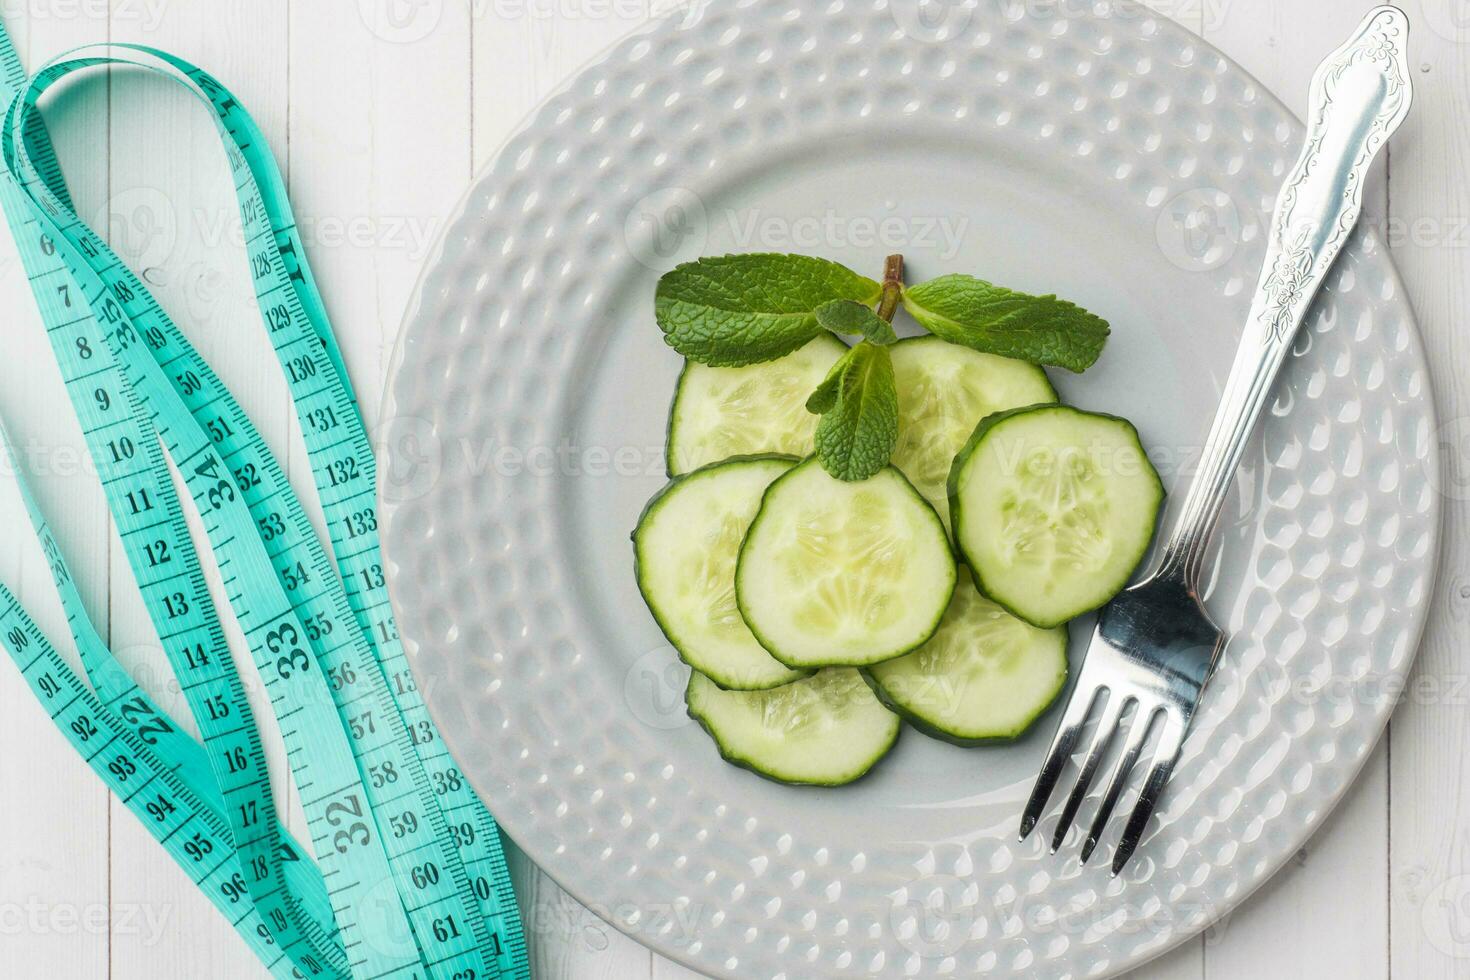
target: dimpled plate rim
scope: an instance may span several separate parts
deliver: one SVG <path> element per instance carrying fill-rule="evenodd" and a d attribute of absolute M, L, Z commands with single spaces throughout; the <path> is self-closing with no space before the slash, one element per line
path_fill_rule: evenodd
<path fill-rule="evenodd" d="M 1233 641 L 1196 723 L 1197 731 L 1142 850 L 1120 880 L 1007 834 L 960 843 L 890 842 L 857 850 L 824 846 L 819 828 L 774 829 L 735 799 L 713 799 L 691 774 L 629 756 L 639 737 L 618 694 L 594 687 L 581 652 L 596 656 L 597 634 L 563 589 L 547 484 L 462 472 L 432 453 L 468 430 L 499 438 L 538 426 L 536 407 L 567 397 L 563 375 L 575 352 L 547 323 L 582 305 L 631 258 L 614 221 L 667 175 L 755 140 L 789 140 L 792 106 L 853 127 L 874 103 L 923 126 L 1025 126 L 1032 143 L 1093 172 L 1096 184 L 1152 210 L 1198 183 L 1156 142 L 1185 144 L 1225 168 L 1215 184 L 1238 200 L 1268 202 L 1302 135 L 1299 123 L 1249 75 L 1183 27 L 1126 4 L 1110 16 L 1006 16 L 1021 3 L 951 7 L 943 25 L 882 1 L 747 0 L 674 15 L 620 42 L 544 103 L 474 182 L 428 262 L 396 348 L 382 417 L 384 541 L 395 606 L 417 677 L 452 749 L 511 837 L 573 895 L 652 948 L 716 977 L 935 976 L 976 972 L 995 977 L 1114 975 L 1161 953 L 1225 915 L 1296 852 L 1350 785 L 1388 721 L 1390 697 L 1323 706 L 1292 699 L 1287 682 L 1330 668 L 1355 681 L 1406 676 L 1417 648 L 1433 580 L 1440 512 L 1434 414 L 1421 345 L 1390 258 L 1371 230 L 1356 234 L 1304 330 L 1316 364 L 1335 358 L 1341 372 L 1319 367 L 1300 387 L 1306 396 L 1265 423 L 1278 428 L 1250 569 L 1236 606 L 1249 627 Z M 1310 437 L 1313 424 L 1322 438 L 1357 440 L 1356 480 L 1319 465 L 1326 453 L 1302 453 L 1291 432 Z M 691 942 L 650 909 L 716 908 Z M 937 896 L 968 913 L 951 936 L 924 911 Z M 811 98 L 781 101 L 771 96 L 770 71 Z M 738 126 L 713 107 L 712 93 L 745 106 Z M 1367 596 L 1333 561 L 1351 558 L 1372 592 Z M 904 32 L 946 32 L 941 44 L 916 45 Z M 776 67 L 766 73 L 720 70 L 752 59 Z M 1341 481 L 1327 502 L 1313 498 L 1313 484 Z M 1133 911 L 1161 917 L 1146 929 L 1129 928 Z M 492 345 L 471 328 L 489 324 L 503 332 Z M 1304 642 L 1304 631 L 1332 638 L 1327 651 Z M 1108 81 L 1123 87 L 1113 98 L 1090 98 Z M 1085 927 L 1052 928 L 1082 911 Z M 587 162 L 608 155 L 589 186 Z M 966 886 L 979 878 L 987 907 Z"/>

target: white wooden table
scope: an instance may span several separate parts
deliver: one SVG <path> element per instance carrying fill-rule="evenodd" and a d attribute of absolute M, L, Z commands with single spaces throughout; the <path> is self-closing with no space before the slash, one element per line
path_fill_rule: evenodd
<path fill-rule="evenodd" d="M 427 249 L 469 179 L 526 112 L 592 55 L 660 9 L 654 0 L 20 0 L 0 4 L 0 13 L 28 67 L 77 44 L 109 39 L 157 45 L 203 65 L 231 87 L 262 125 L 287 176 L 310 254 L 371 425 L 404 304 Z M 1449 504 L 1442 570 L 1415 682 L 1363 777 L 1295 862 L 1224 922 L 1136 974 L 1161 980 L 1470 977 L 1470 724 L 1470 666 L 1464 659 L 1470 604 L 1465 482 Z M 8 664 L 0 667 L 0 786 L 32 788 L 30 796 L 0 795 L 0 972 L 13 977 L 183 978 L 264 976 L 243 943 L 67 747 Z M 151 267 L 159 292 L 305 486 L 299 435 L 250 303 L 225 170 L 209 120 L 178 91 L 133 76 L 73 88 L 49 114 L 79 208 L 135 266 Z M 1391 242 L 1427 343 L 1453 478 L 1470 480 L 1470 98 L 1470 0 L 1406 0 L 1415 25 L 1416 105 L 1371 196 L 1370 213 Z M 0 234 L 0 304 L 5 325 L 0 404 L 95 617 L 142 682 L 171 706 L 181 705 L 119 548 L 111 546 L 107 515 L 8 236 Z M 1154 0 L 1154 5 L 1229 53 L 1300 112 L 1311 69 L 1372 4 L 1371 0 Z M 543 978 L 673 978 L 693 975 L 616 933 L 513 852 L 536 975 Z M 12 482 L 0 479 L 0 515 L 8 527 L 0 571 L 59 640 L 67 634 L 39 551 L 24 533 Z"/>

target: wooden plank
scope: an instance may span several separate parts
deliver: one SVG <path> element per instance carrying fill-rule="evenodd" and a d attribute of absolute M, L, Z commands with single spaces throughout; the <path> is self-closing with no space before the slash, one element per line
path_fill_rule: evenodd
<path fill-rule="evenodd" d="M 1470 711 L 1466 698 L 1465 636 L 1470 607 L 1470 523 L 1467 519 L 1470 394 L 1470 342 L 1463 323 L 1470 295 L 1470 197 L 1464 176 L 1470 166 L 1470 23 L 1463 4 L 1441 0 L 1412 0 L 1404 5 L 1414 25 L 1410 54 L 1416 67 L 1414 107 L 1391 151 L 1390 199 L 1394 226 L 1403 231 L 1392 247 L 1426 345 L 1439 415 L 1445 513 L 1439 580 L 1428 601 L 1429 624 L 1414 672 L 1414 695 L 1395 714 L 1389 740 L 1389 774 L 1391 790 L 1390 889 L 1393 976 L 1425 980 L 1470 976 L 1470 756 Z"/>
<path fill-rule="evenodd" d="M 423 5 L 434 14 L 433 30 L 411 38 L 400 30 L 407 22 L 380 23 L 371 16 L 372 5 L 307 3 L 291 4 L 289 29 L 290 97 L 290 196 L 309 259 L 370 432 L 375 429 L 385 373 L 399 322 L 423 260 L 465 184 L 470 164 L 470 65 L 468 11 L 460 5 Z M 295 415 L 288 411 L 291 436 L 286 469 L 319 533 L 325 533 Z"/>
<path fill-rule="evenodd" d="M 103 976 L 107 972 L 110 927 L 123 910 L 108 908 L 109 803 L 107 790 L 55 728 L 16 671 L 8 662 L 0 671 L 0 780 L 8 787 L 25 787 L 34 795 L 28 801 L 10 792 L 0 810 L 0 941 L 7 975 L 17 976 Z M 0 234 L 0 306 L 7 311 L 6 356 L 0 374 L 0 410 L 22 456 L 4 466 L 18 465 L 36 492 L 100 630 L 107 630 L 108 554 L 96 545 L 110 533 L 105 501 L 87 462 L 88 455 L 10 234 Z M 0 486 L 0 514 L 8 545 L 0 551 L 0 576 L 23 600 L 64 656 L 76 665 L 70 636 L 43 557 L 11 480 Z M 94 84 L 45 113 L 73 191 L 99 201 L 106 193 L 106 91 Z M 6 7 L 5 25 L 25 65 L 32 70 L 60 51 L 107 36 L 106 14 L 63 19 L 36 16 L 29 8 Z M 158 907 L 128 909 L 126 914 L 160 914 Z"/>
<path fill-rule="evenodd" d="M 384 374 L 408 299 L 428 251 L 466 185 L 471 165 L 471 50 L 469 8 L 462 4 L 423 4 L 434 15 L 432 27 L 421 35 L 412 28 L 413 18 L 386 26 L 354 9 L 354 5 L 299 3 L 291 7 L 291 197 L 305 231 L 307 249 L 370 428 L 376 423 Z"/>
<path fill-rule="evenodd" d="M 650 9 L 668 9 L 655 3 L 606 3 L 571 4 L 553 8 L 533 2 L 511 1 L 503 4 L 478 3 L 473 28 L 475 169 L 485 165 L 492 153 L 545 97 L 572 77 L 578 69 L 617 40 L 648 21 Z M 567 11 L 556 16 L 545 16 L 548 9 Z"/>
<path fill-rule="evenodd" d="M 113 73 L 112 89 L 111 195 L 95 207 L 110 212 L 113 248 L 136 269 L 144 269 L 158 299 L 230 388 L 279 456 L 287 443 L 285 386 L 265 338 L 254 302 L 230 175 L 216 128 L 207 110 L 178 85 L 131 71 Z M 114 800 L 112 882 L 114 901 L 169 909 L 161 935 L 113 933 L 112 977 L 207 976 L 232 963 L 234 973 L 253 975 L 260 967 L 234 930 L 121 805 Z M 282 163 L 287 140 L 286 5 L 280 2 L 242 5 L 168 4 L 153 22 L 140 16 L 138 3 L 113 0 L 112 38 L 159 47 L 200 65 L 231 89 L 257 120 Z M 139 680 L 191 731 L 195 727 L 164 658 L 120 547 L 113 548 L 113 647 Z M 207 548 L 202 548 L 205 567 L 261 729 L 278 801 L 290 801 L 284 752 L 263 690 L 224 595 Z M 197 542 L 205 541 L 198 520 L 191 520 Z"/>
<path fill-rule="evenodd" d="M 1204 949 L 1205 970 L 1211 976 L 1249 976 L 1263 979 L 1311 976 L 1379 976 L 1387 971 L 1388 939 L 1386 879 L 1387 801 L 1387 753 L 1380 747 L 1337 810 L 1284 870 L 1219 925 Z M 1310 78 L 1321 58 L 1350 34 L 1374 0 L 1298 0 L 1290 5 L 1267 0 L 1233 0 L 1222 6 L 1214 24 L 1205 24 L 1204 36 L 1249 71 L 1299 116 L 1305 112 Z M 1366 220 L 1382 228 L 1386 202 L 1385 168 L 1381 163 L 1371 182 L 1365 209 Z M 1331 943 L 1303 941 L 1309 937 L 1334 937 Z"/>

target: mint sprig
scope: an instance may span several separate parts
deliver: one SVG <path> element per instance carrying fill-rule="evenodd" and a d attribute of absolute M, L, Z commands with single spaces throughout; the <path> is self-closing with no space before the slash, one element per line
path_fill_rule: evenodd
<path fill-rule="evenodd" d="M 881 284 L 832 261 L 801 255 L 754 253 L 704 258 L 678 266 L 660 279 L 655 296 L 655 317 L 667 343 L 690 360 L 713 366 L 741 366 L 775 359 L 797 350 L 825 330 L 862 339 L 836 363 L 805 404 L 809 411 L 820 416 L 815 436 L 816 456 L 828 473 L 847 482 L 868 479 L 888 464 L 898 437 L 898 404 L 893 364 L 887 347 L 898 340 L 891 321 L 900 303 L 918 323 L 943 340 L 988 353 L 1080 372 L 1095 363 L 1110 332 L 1106 321 L 1054 295 L 1034 296 L 1001 287 L 972 276 L 951 274 L 905 288 L 902 256 L 889 256 Z"/>
<path fill-rule="evenodd" d="M 1054 295 L 1035 296 L 1010 290 L 968 275 L 952 274 L 903 289 L 903 307 L 923 326 L 940 338 L 981 351 L 1045 365 L 1052 365 L 1079 373 L 1095 363 L 1110 332 L 1108 322 Z"/>
<path fill-rule="evenodd" d="M 815 432 L 816 456 L 825 470 L 839 480 L 860 481 L 872 476 L 887 466 L 897 442 L 898 430 L 898 399 L 892 359 L 886 347 L 863 341 L 851 348 L 835 365 L 807 402 L 807 410 L 822 415 Z"/>
<path fill-rule="evenodd" d="M 836 299 L 871 304 L 879 299 L 881 285 L 834 262 L 809 256 L 766 253 L 753 253 L 704 258 L 678 266 L 660 278 L 655 295 L 655 316 L 668 344 L 689 359 L 713 366 L 739 366 L 775 359 L 803 346 L 823 330 L 816 317 L 816 309 Z"/>

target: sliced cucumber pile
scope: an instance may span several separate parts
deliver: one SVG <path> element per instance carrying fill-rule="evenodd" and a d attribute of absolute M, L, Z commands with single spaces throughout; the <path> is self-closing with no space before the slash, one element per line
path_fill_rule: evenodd
<path fill-rule="evenodd" d="M 679 379 L 668 426 L 666 459 L 669 475 L 676 476 L 729 457 L 765 453 L 779 453 L 801 456 L 811 453 L 818 418 L 804 408 L 809 395 L 848 348 L 831 334 L 823 334 L 790 354 L 775 360 L 737 368 L 715 367 L 688 361 Z"/>
<path fill-rule="evenodd" d="M 740 612 L 763 647 L 788 668 L 805 668 L 834 665 L 863 666 L 900 656 L 925 642 L 936 630 L 955 586 L 956 569 L 947 534 L 935 511 L 896 468 L 890 466 L 863 482 L 843 482 L 828 475 L 814 459 L 808 459 L 773 481 L 742 545 L 736 575 L 736 591 Z"/>
<path fill-rule="evenodd" d="M 884 707 L 854 668 L 831 668 L 770 691 L 748 692 L 725 691 L 697 671 L 692 674 L 685 694 L 689 712 L 711 734 L 723 759 L 776 780 L 793 784 L 840 785 L 862 777 L 893 745 L 899 733 L 900 719 Z"/>
<path fill-rule="evenodd" d="M 688 712 L 708 731 L 724 760 L 784 783 L 835 786 L 858 779 L 891 749 L 903 720 L 935 738 L 966 746 L 1014 740 L 1032 727 L 1063 691 L 1068 671 L 1066 620 L 1101 605 L 1123 587 L 1149 546 L 1163 491 L 1130 423 L 1063 406 L 1041 367 L 924 336 L 891 343 L 892 333 L 867 337 L 891 358 L 899 435 L 888 466 L 862 481 L 834 479 L 812 454 L 819 417 L 805 405 L 849 347 L 825 332 L 787 356 L 737 368 L 688 362 L 680 377 L 668 425 L 667 465 L 672 481 L 649 502 L 633 534 L 638 587 L 664 635 L 693 670 L 686 693 Z M 893 394 L 886 403 L 856 400 L 823 438 L 892 437 Z"/>
<path fill-rule="evenodd" d="M 767 689 L 796 680 L 805 674 L 785 667 L 767 654 L 747 627 L 736 605 L 735 576 L 739 547 L 770 483 L 793 467 L 795 459 L 769 456 L 740 458 L 712 464 L 675 479 L 648 503 L 633 535 L 638 587 L 659 625 L 683 660 L 724 688 L 743 690 Z"/>
<path fill-rule="evenodd" d="M 978 593 L 967 570 L 961 569 L 955 593 L 935 635 L 914 653 L 867 668 L 866 675 L 883 703 L 926 734 L 964 745 L 1015 738 L 1027 730 L 1057 698 L 1068 675 L 1066 628 L 1040 629 L 1019 619 Z"/>
<path fill-rule="evenodd" d="M 1164 489 L 1142 446 L 1135 428 L 1126 420 L 1061 406 L 1039 406 L 998 413 L 983 420 L 955 461 L 948 484 L 956 542 L 983 593 L 1037 627 L 1050 628 L 1097 607 L 1121 590 L 1149 547 Z"/>
<path fill-rule="evenodd" d="M 904 339 L 890 348 L 897 386 L 900 417 L 899 440 L 891 462 L 902 471 L 948 524 L 948 477 L 956 454 L 962 449 L 978 422 L 992 413 L 1013 408 L 1056 401 L 1056 393 L 1042 369 L 1030 363 L 975 351 L 931 336 Z"/>

